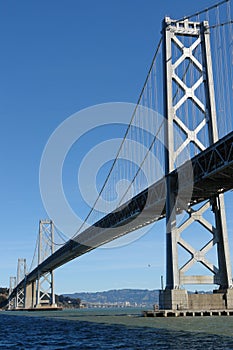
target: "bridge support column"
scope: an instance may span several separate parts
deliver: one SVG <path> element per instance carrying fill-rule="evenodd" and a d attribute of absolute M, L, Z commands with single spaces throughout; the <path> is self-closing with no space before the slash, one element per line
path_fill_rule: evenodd
<path fill-rule="evenodd" d="M 55 299 L 54 286 L 54 280 L 53 271 L 45 274 L 39 274 L 38 277 L 37 281 L 36 298 L 36 305 L 34 305 L 38 308 L 43 307 L 47 307 L 51 306 L 52 307 L 56 307 Z"/>
<path fill-rule="evenodd" d="M 38 274 L 36 292 L 36 301 L 35 308 L 46 307 L 56 307 L 55 301 L 54 286 L 54 275 L 53 271 L 48 271 L 50 272 L 43 273 L 43 271 L 38 270 Z M 48 257 L 54 252 L 54 223 L 50 220 L 41 220 L 39 226 L 39 234 L 38 257 L 38 266 Z"/>
<path fill-rule="evenodd" d="M 16 285 L 16 278 L 15 276 L 11 276 L 10 278 L 9 293 L 9 297 L 14 289 L 15 289 Z M 16 297 L 13 298 L 9 300 L 8 309 L 11 310 L 16 309 Z"/>
<path fill-rule="evenodd" d="M 24 300 L 24 308 L 27 309 L 31 309 L 35 307 L 36 301 L 36 281 L 35 281 L 30 284 L 26 285 L 25 284 L 25 288 L 24 295 L 25 295 Z"/>
<path fill-rule="evenodd" d="M 18 260 L 17 273 L 17 285 L 23 280 L 25 280 L 26 276 L 26 259 L 22 258 L 19 258 Z M 25 286 L 22 287 L 17 289 L 16 298 L 16 309 L 23 309 L 25 304 Z"/>
<path fill-rule="evenodd" d="M 197 307 L 202 303 L 200 295 L 191 298 L 183 288 L 184 285 L 193 284 L 214 284 L 219 286 L 219 295 L 212 295 L 207 303 L 212 307 L 233 308 L 232 277 L 224 201 L 222 193 L 212 197 L 209 201 L 203 202 L 200 197 L 193 201 L 191 193 L 189 197 L 187 190 L 180 194 L 179 187 L 180 178 L 178 173 L 178 178 L 167 177 L 166 214 L 166 289 L 160 293 L 161 307 L 168 309 L 189 308 L 191 304 Z M 163 24 L 164 84 L 164 115 L 166 119 L 165 134 L 165 175 L 169 174 L 180 165 L 201 151 L 205 150 L 208 146 L 218 141 L 218 135 L 213 77 L 208 22 L 192 22 L 187 19 L 178 21 L 166 17 Z M 197 225 L 212 238 L 206 240 L 204 244 L 197 241 L 198 233 Z M 210 261 L 207 255 L 214 247 L 215 263 Z M 204 275 L 200 273 L 197 264 L 201 265 L 209 272 Z M 178 216 L 183 211 L 184 219 L 178 221 Z M 192 176 L 190 176 L 190 185 L 186 188 L 192 188 Z M 188 230 L 189 234 L 184 237 L 184 230 Z M 203 233 L 198 237 L 203 243 Z M 195 223 L 194 230 L 189 228 Z M 211 159 L 207 160 L 211 165 Z M 196 269 L 192 270 L 194 264 Z M 196 245 L 192 242 L 196 240 Z"/>
<path fill-rule="evenodd" d="M 180 310 L 188 309 L 188 294 L 186 290 L 176 289 L 166 289 L 160 291 L 159 300 L 159 305 L 161 309 L 165 309 Z"/>
<path fill-rule="evenodd" d="M 232 276 L 230 256 L 227 227 L 225 209 L 224 197 L 223 194 L 220 194 L 213 199 L 213 211 L 215 215 L 216 221 L 216 232 L 217 248 L 219 267 L 219 281 L 220 289 L 225 290 L 233 288 L 232 280 Z"/>
<path fill-rule="evenodd" d="M 233 309 L 233 289 L 230 289 L 228 288 L 225 294 L 226 306 L 227 309 Z"/>

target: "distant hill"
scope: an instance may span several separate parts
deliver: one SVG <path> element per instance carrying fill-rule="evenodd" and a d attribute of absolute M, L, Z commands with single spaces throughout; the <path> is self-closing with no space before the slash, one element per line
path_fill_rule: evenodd
<path fill-rule="evenodd" d="M 0 287 L 0 308 L 2 308 L 6 306 L 7 300 L 8 295 L 9 291 L 7 288 Z"/>
<path fill-rule="evenodd" d="M 91 293 L 91 292 L 76 293 L 70 294 L 63 294 L 63 296 L 67 296 L 71 298 L 80 298 L 82 303 L 99 303 L 103 304 L 112 303 L 129 303 L 130 305 L 147 306 L 151 306 L 154 304 L 158 303 L 159 299 L 159 290 L 152 290 L 130 289 L 123 289 L 119 290 L 112 290 L 100 292 Z"/>

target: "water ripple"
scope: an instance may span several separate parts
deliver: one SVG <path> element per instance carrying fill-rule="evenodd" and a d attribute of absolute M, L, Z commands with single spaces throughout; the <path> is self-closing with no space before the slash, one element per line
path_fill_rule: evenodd
<path fill-rule="evenodd" d="M 24 349 L 48 350 L 75 349 L 85 350 L 92 349 L 98 350 L 105 349 L 126 349 L 130 350 L 151 349 L 203 349 L 207 350 L 212 349 L 233 349 L 233 338 L 231 337 L 199 333 L 169 330 L 157 328 L 139 327 L 133 327 L 117 324 L 108 325 L 100 323 L 81 321 L 71 321 L 40 317 L 29 317 L 18 315 L 0 314 L 0 349 L 15 349 L 19 350 Z"/>

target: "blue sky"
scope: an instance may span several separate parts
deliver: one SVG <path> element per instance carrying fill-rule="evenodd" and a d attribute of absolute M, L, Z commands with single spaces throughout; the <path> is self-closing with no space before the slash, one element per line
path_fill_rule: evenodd
<path fill-rule="evenodd" d="M 49 0 L 34 1 L 28 0 L 0 0 L 0 64 L 1 168 L 0 178 L 1 194 L 0 210 L 1 214 L 0 285 L 7 286 L 9 282 L 9 276 L 16 275 L 17 257 L 24 257 L 31 261 L 38 230 L 39 220 L 47 217 L 40 195 L 39 182 L 39 168 L 42 152 L 49 137 L 58 125 L 75 112 L 93 105 L 108 102 L 129 102 L 136 103 L 142 87 L 160 36 L 161 22 L 165 15 L 178 18 L 209 6 L 213 1 L 196 0 L 195 2 L 165 0 L 161 2 L 153 0 Z M 164 222 L 152 228 L 149 233 L 134 243 L 118 249 L 98 249 L 58 269 L 55 275 L 56 293 L 83 291 L 94 291 L 119 288 L 146 288 L 151 289 L 160 287 L 160 276 L 165 274 L 164 242 L 165 238 Z M 227 208 L 230 212 L 231 194 L 228 194 Z"/>

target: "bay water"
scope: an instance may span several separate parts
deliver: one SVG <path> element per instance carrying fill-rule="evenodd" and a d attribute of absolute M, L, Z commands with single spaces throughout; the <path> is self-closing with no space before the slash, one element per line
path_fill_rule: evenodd
<path fill-rule="evenodd" d="M 35 311 L 31 312 L 23 311 L 0 311 L 0 349 L 110 349 L 205 349 L 233 349 L 233 316 L 207 317 L 146 318 L 141 316 L 141 309 L 85 309 L 54 311 Z"/>

